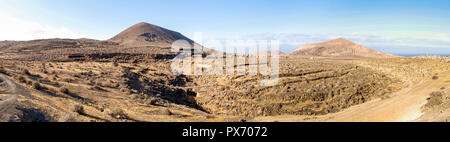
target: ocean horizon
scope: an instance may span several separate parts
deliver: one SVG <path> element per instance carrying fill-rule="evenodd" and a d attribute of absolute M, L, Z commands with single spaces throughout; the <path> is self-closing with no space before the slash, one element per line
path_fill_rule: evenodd
<path fill-rule="evenodd" d="M 416 54 L 413 53 L 409 54 L 393 54 L 397 56 L 408 57 L 422 56 L 426 56 L 426 54 Z M 430 54 L 427 56 L 450 56 L 450 54 Z"/>

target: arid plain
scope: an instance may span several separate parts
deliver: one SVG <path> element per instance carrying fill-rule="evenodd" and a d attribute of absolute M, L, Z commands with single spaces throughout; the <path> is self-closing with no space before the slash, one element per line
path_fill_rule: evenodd
<path fill-rule="evenodd" d="M 48 39 L 28 41 L 0 41 L 0 121 L 23 122 L 204 122 L 237 122 L 260 121 L 267 122 L 286 121 L 290 122 L 311 121 L 450 121 L 450 58 L 437 56 L 407 57 L 399 57 L 370 49 L 342 38 L 304 46 L 290 54 L 274 53 L 279 54 L 279 83 L 273 86 L 260 86 L 260 81 L 266 76 L 234 75 L 174 75 L 171 70 L 172 60 L 181 52 L 174 52 L 171 48 L 172 42 L 182 39 L 191 44 L 196 43 L 179 33 L 146 23 L 139 23 L 110 39 L 105 41 L 89 39 Z M 201 55 L 209 55 L 218 52 L 202 46 Z M 241 64 L 247 68 L 250 64 Z"/>

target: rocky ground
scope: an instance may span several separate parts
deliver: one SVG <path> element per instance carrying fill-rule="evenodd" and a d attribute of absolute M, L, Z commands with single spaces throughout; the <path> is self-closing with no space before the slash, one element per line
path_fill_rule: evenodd
<path fill-rule="evenodd" d="M 263 76 L 201 76 L 194 79 L 195 83 L 202 86 L 211 85 L 210 87 L 203 87 L 194 91 L 199 92 L 196 99 L 199 105 L 209 112 L 215 114 L 231 114 L 249 117 L 260 116 L 269 116 L 285 114 L 306 115 L 320 115 L 337 112 L 348 107 L 363 103 L 375 98 L 382 97 L 399 89 L 400 85 L 398 81 L 374 70 L 349 63 L 345 61 L 316 59 L 314 60 L 298 58 L 290 59 L 283 57 L 280 62 L 280 79 L 278 85 L 266 87 L 258 85 Z"/>
<path fill-rule="evenodd" d="M 242 121 L 261 116 L 294 115 L 317 116 L 339 112 L 353 106 L 377 99 L 387 97 L 402 88 L 426 78 L 432 78 L 441 72 L 450 70 L 448 58 L 401 58 L 381 60 L 352 60 L 319 58 L 312 59 L 283 56 L 280 59 L 280 79 L 278 85 L 266 87 L 259 85 L 264 76 L 233 75 L 213 76 L 202 75 L 198 76 L 174 75 L 169 68 L 172 60 L 178 53 L 170 51 L 169 47 L 125 47 L 108 42 L 83 39 L 75 40 L 54 39 L 54 40 L 19 42 L 2 42 L 0 49 L 0 73 L 4 75 L 0 82 L 0 121 L 81 121 L 85 122 L 124 121 L 138 122 L 169 121 Z M 445 96 L 442 96 L 441 110 L 445 110 Z"/>
<path fill-rule="evenodd" d="M 441 84 L 442 87 L 438 90 L 434 90 L 427 99 L 429 101 L 422 108 L 423 115 L 415 121 L 422 122 L 450 122 L 450 76 L 446 77 L 447 81 L 443 84 Z"/>

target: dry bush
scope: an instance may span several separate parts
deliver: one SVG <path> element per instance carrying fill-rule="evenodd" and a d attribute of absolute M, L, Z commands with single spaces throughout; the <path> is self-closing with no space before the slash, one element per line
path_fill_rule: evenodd
<path fill-rule="evenodd" d="M 32 80 L 28 80 L 27 79 L 26 84 L 31 85 L 33 85 L 33 81 Z"/>
<path fill-rule="evenodd" d="M 73 77 L 77 78 L 81 78 L 81 75 L 77 74 L 74 74 Z"/>
<path fill-rule="evenodd" d="M 439 91 L 435 91 L 437 92 L 432 92 L 430 96 L 427 100 L 428 100 L 428 102 L 425 106 L 425 107 L 430 108 L 440 105 L 443 103 L 443 99 L 444 93 Z"/>
<path fill-rule="evenodd" d="M 38 82 L 44 84 L 51 85 L 55 87 L 60 87 L 60 84 L 57 82 L 53 82 L 48 79 L 49 78 L 46 78 L 42 79 L 38 79 Z"/>
<path fill-rule="evenodd" d="M 439 79 L 439 77 L 437 76 L 433 76 L 432 79 L 435 80 Z"/>
<path fill-rule="evenodd" d="M 32 85 L 33 88 L 37 90 L 46 90 L 46 87 L 42 86 L 40 83 L 36 82 L 35 81 Z"/>
<path fill-rule="evenodd" d="M 110 114 L 113 118 L 120 119 L 128 119 L 128 116 L 123 110 L 119 108 L 116 108 L 112 110 Z"/>
<path fill-rule="evenodd" d="M 113 81 L 104 81 L 100 82 L 96 82 L 95 85 L 97 86 L 109 88 L 116 88 L 120 87 L 120 84 L 112 82 Z"/>
<path fill-rule="evenodd" d="M 8 71 L 5 70 L 4 67 L 0 67 L 0 73 L 4 74 L 9 75 Z"/>
<path fill-rule="evenodd" d="M 69 109 L 73 112 L 75 112 L 81 115 L 85 113 L 84 111 L 84 107 L 80 105 L 76 104 L 71 104 L 69 107 Z"/>
<path fill-rule="evenodd" d="M 173 115 L 173 111 L 172 113 L 169 109 L 164 109 L 164 111 L 163 109 L 161 113 L 164 115 Z"/>
<path fill-rule="evenodd" d="M 24 77 L 20 75 L 16 75 L 14 78 L 20 82 L 25 83 L 27 82 L 25 78 L 26 77 Z"/>
<path fill-rule="evenodd" d="M 90 90 L 95 90 L 99 91 L 108 92 L 108 90 L 106 90 L 101 87 L 97 85 L 92 86 L 94 87 L 90 87 Z"/>
<path fill-rule="evenodd" d="M 62 87 L 58 90 L 62 93 L 67 94 L 71 94 L 70 90 L 69 89 L 65 87 Z"/>
<path fill-rule="evenodd" d="M 30 75 L 31 74 L 28 69 L 24 69 L 22 72 L 27 75 Z"/>
<path fill-rule="evenodd" d="M 77 122 L 78 118 L 76 115 L 68 113 L 65 113 L 64 116 L 63 114 L 59 120 L 59 122 Z"/>
<path fill-rule="evenodd" d="M 61 80 L 68 83 L 77 83 L 77 81 L 73 79 L 69 78 L 65 78 Z"/>
<path fill-rule="evenodd" d="M 22 112 L 17 115 L 21 122 L 48 122 L 53 120 L 48 114 L 48 113 L 42 110 L 33 108 L 22 108 L 18 107 L 20 108 L 16 108 Z"/>

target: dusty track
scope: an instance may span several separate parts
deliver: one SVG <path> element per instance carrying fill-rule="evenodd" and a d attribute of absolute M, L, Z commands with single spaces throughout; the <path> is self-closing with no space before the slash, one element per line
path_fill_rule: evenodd
<path fill-rule="evenodd" d="M 6 82 L 9 90 L 10 93 L 11 91 L 11 94 L 16 95 L 20 95 L 29 96 L 30 94 L 29 92 L 24 89 L 19 85 L 18 85 L 13 81 L 9 79 L 6 75 L 2 74 L 0 74 L 0 80 L 2 80 Z"/>
<path fill-rule="evenodd" d="M 18 88 L 16 84 L 5 75 L 1 74 L 0 75 L 0 79 L 1 81 L 6 83 L 6 91 L 1 93 L 3 93 L 7 95 L 0 99 L 0 120 L 5 119 L 9 119 L 11 113 L 15 111 L 16 107 L 15 105 L 17 100 L 17 95 L 24 92 L 21 88 Z"/>
<path fill-rule="evenodd" d="M 437 80 L 427 79 L 413 86 L 404 89 L 391 95 L 391 97 L 384 99 L 378 99 L 359 105 L 351 107 L 343 111 L 337 113 L 320 116 L 296 116 L 290 115 L 267 117 L 257 117 L 251 121 L 274 122 L 272 121 L 290 122 L 309 121 L 313 122 L 317 121 L 336 122 L 400 122 L 413 121 L 421 116 L 421 107 L 426 103 L 430 93 L 437 90 L 441 87 L 445 86 L 449 86 L 448 82 L 450 79 L 450 72 L 446 72 L 441 74 Z"/>
<path fill-rule="evenodd" d="M 30 93 L 24 89 L 19 85 L 18 85 L 13 81 L 9 79 L 6 75 L 2 74 L 0 74 L 0 80 L 1 80 L 6 83 L 7 88 L 8 87 L 6 92 L 8 93 L 5 93 L 11 95 L 4 98 L 3 97 L 3 102 L 1 99 L 0 102 L 0 107 L 2 107 L 5 102 L 9 102 L 14 101 L 17 99 L 17 95 L 28 96 L 30 96 Z M 2 109 L 4 109 L 3 107 Z"/>
<path fill-rule="evenodd" d="M 5 102 L 14 101 L 18 97 L 14 96 L 17 95 L 18 91 L 16 90 L 18 90 L 16 85 L 13 81 L 6 77 L 8 76 L 1 74 L 0 75 L 0 79 L 1 81 L 6 83 L 6 87 L 7 87 L 5 92 L 4 93 L 9 95 L 3 98 L 2 99 L 4 100 L 0 100 L 0 107 L 2 107 L 2 109 L 5 109 L 3 105 Z"/>

